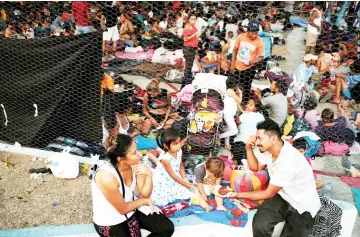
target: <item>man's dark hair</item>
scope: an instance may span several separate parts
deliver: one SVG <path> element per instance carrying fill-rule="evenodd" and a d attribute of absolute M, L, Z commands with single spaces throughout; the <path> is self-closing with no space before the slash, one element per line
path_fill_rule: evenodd
<path fill-rule="evenodd" d="M 277 123 L 270 119 L 266 119 L 266 120 L 257 124 L 257 128 L 258 130 L 262 129 L 266 131 L 264 132 L 269 135 L 274 135 L 278 137 L 279 139 L 281 138 L 281 134 L 279 126 Z"/>

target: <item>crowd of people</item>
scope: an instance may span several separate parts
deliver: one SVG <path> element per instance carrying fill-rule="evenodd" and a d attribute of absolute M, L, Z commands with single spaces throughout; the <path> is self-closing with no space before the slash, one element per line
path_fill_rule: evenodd
<path fill-rule="evenodd" d="M 295 236 L 309 236 L 315 223 L 315 216 L 323 209 L 318 192 L 323 184 L 316 180 L 308 161 L 314 156 L 320 154 L 347 154 L 356 141 L 360 128 L 360 112 L 347 112 L 348 107 L 359 109 L 356 87 L 360 80 L 360 68 L 357 49 L 358 37 L 353 31 L 355 27 L 349 24 L 347 30 L 341 30 L 331 20 L 325 21 L 326 6 L 321 1 L 308 11 L 309 17 L 306 36 L 306 51 L 302 57 L 303 61 L 291 75 L 286 73 L 276 66 L 271 66 L 271 55 L 260 36 L 273 38 L 271 25 L 281 22 L 289 30 L 293 29 L 289 19 L 293 6 L 287 4 L 285 9 L 278 10 L 263 3 L 257 3 L 241 12 L 244 6 L 236 3 L 156 2 L 156 5 L 143 2 L 76 2 L 72 3 L 44 2 L 33 8 L 28 4 L 1 6 L 0 34 L 7 38 L 37 38 L 88 34 L 95 31 L 103 33 L 103 55 L 106 61 L 115 58 L 115 53 L 130 48 L 151 48 L 154 38 L 170 34 L 180 42 L 184 57 L 182 61 L 184 76 L 181 90 L 190 84 L 197 73 L 210 73 L 227 76 L 224 103 L 224 120 L 227 128 L 218 134 L 220 145 L 221 139 L 225 139 L 225 149 L 229 150 L 233 169 L 246 164 L 253 172 L 266 169 L 271 179 L 266 190 L 251 192 L 231 193 L 225 197 L 235 199 L 266 200 L 258 209 L 253 221 L 254 236 L 271 236 L 274 227 L 277 223 L 287 220 L 282 235 Z M 223 204 L 224 195 L 219 195 L 216 189 L 224 177 L 225 164 L 223 159 L 216 156 L 209 157 L 195 169 L 195 184 L 189 181 L 183 162 L 183 150 L 187 139 L 177 127 L 180 117 L 172 117 L 173 110 L 172 93 L 160 87 L 160 79 L 152 79 L 144 91 L 140 92 L 142 100 L 139 112 L 145 119 L 130 121 L 129 117 L 135 103 L 126 96 L 116 102 L 115 90 L 122 86 L 133 87 L 121 77 L 105 73 L 102 83 L 103 141 L 110 163 L 100 167 L 92 179 L 94 222 L 96 230 L 100 236 L 138 236 L 140 228 L 150 231 L 152 236 L 171 236 L 174 231 L 173 223 L 157 209 L 180 199 L 197 199 L 193 202 L 208 211 L 214 209 L 208 203 L 208 196 L 214 193 L 217 211 L 228 211 Z M 139 135 L 147 136 L 156 129 L 157 152 L 146 154 L 152 162 L 152 170 L 144 164 L 144 159 L 137 150 L 136 140 Z M 265 71 L 263 77 L 269 81 L 269 88 L 262 90 L 253 87 L 253 79 L 260 77 L 261 71 Z M 336 103 L 337 111 L 327 108 L 319 113 L 316 105 L 325 102 Z M 310 154 L 313 141 L 322 143 L 323 149 Z M 302 132 L 306 132 L 307 136 L 296 136 Z M 358 12 L 358 3 L 353 12 Z M 186 121 L 186 115 L 181 118 Z"/>

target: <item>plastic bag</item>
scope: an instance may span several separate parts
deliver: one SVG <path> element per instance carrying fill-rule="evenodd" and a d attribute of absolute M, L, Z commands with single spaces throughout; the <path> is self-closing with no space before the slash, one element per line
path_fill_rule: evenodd
<path fill-rule="evenodd" d="M 50 168 L 54 176 L 58 178 L 65 178 L 69 179 L 76 178 L 79 174 L 79 162 L 74 156 L 69 153 L 71 148 L 70 147 L 66 147 L 62 152 L 51 157 L 49 159 L 51 163 Z"/>

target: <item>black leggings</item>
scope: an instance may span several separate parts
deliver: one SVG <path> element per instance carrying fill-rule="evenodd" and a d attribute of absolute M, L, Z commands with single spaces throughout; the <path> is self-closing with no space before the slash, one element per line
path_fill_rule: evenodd
<path fill-rule="evenodd" d="M 157 214 L 155 213 L 151 215 L 146 215 L 139 211 L 137 211 L 129 218 L 137 218 L 139 222 L 140 228 L 147 230 L 151 233 L 148 237 L 171 237 L 174 232 L 174 226 L 170 219 L 168 219 L 165 215 L 161 214 Z M 94 224 L 96 230 L 100 237 L 131 237 L 127 221 L 125 221 L 119 224 L 111 226 L 101 226 Z"/>
<path fill-rule="evenodd" d="M 195 57 L 197 47 L 190 47 L 184 46 L 183 49 L 184 55 L 186 62 L 185 74 L 185 78 L 187 77 L 191 77 L 192 75 L 192 69 Z"/>
<path fill-rule="evenodd" d="M 236 81 L 236 83 L 244 88 L 243 95 L 243 102 L 241 103 L 245 104 L 247 103 L 251 95 L 251 88 L 254 77 L 255 79 L 256 70 L 256 66 L 258 65 L 254 65 L 252 68 L 242 71 L 235 70 L 235 71 L 233 74 L 233 76 Z"/>

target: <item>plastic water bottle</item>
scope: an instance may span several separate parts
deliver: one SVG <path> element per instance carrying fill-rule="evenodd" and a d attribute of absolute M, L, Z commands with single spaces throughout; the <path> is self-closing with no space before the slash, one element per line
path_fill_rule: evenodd
<path fill-rule="evenodd" d="M 325 184 L 322 190 L 321 194 L 324 196 L 328 196 L 331 191 L 332 183 L 331 179 L 330 181 L 329 179 Z"/>
<path fill-rule="evenodd" d="M 182 210 L 190 206 L 190 204 L 186 202 L 180 202 L 178 203 L 169 205 L 163 208 L 162 211 L 164 215 L 168 216 L 175 213 L 177 211 Z"/>

